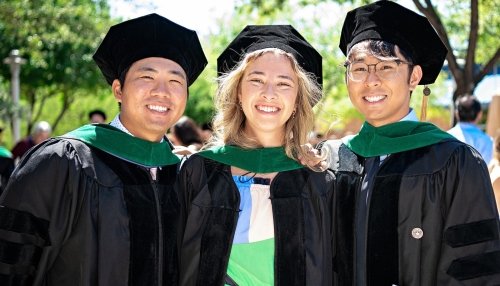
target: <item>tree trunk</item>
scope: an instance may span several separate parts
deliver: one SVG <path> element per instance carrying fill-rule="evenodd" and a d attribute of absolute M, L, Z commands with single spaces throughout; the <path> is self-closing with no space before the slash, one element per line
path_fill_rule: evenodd
<path fill-rule="evenodd" d="M 52 130 L 56 130 L 57 126 L 62 119 L 64 115 L 69 109 L 74 100 L 74 99 L 72 96 L 68 95 L 68 91 L 64 91 L 63 94 L 63 105 L 57 117 L 52 126 Z"/>

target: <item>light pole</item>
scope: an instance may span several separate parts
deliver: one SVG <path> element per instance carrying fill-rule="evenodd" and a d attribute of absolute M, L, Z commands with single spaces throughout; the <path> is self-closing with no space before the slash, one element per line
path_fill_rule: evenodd
<path fill-rule="evenodd" d="M 19 50 L 14 49 L 7 58 L 4 59 L 4 63 L 10 65 L 11 77 L 11 90 L 14 108 L 16 111 L 19 110 L 19 104 L 20 82 L 19 76 L 20 74 L 20 66 L 27 61 L 19 56 Z M 13 137 L 15 143 L 20 139 L 20 125 L 19 116 L 18 112 L 14 112 L 12 117 Z"/>

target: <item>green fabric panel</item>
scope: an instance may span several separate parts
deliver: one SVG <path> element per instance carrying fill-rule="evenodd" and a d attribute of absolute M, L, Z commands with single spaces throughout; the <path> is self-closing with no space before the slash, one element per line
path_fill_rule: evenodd
<path fill-rule="evenodd" d="M 91 146 L 133 163 L 149 167 L 155 167 L 178 164 L 180 160 L 177 156 L 173 154 L 168 142 L 165 140 L 162 142 L 151 142 L 130 135 L 108 124 L 91 124 L 85 125 L 60 137 L 72 138 L 77 139 Z"/>
<path fill-rule="evenodd" d="M 199 152 L 199 155 L 231 166 L 235 166 L 241 169 L 257 173 L 268 173 L 285 171 L 303 168 L 303 166 L 296 161 L 288 157 L 285 152 L 283 147 L 262 148 L 252 149 L 245 149 L 234 146 L 227 145 L 225 146 L 215 147 Z"/>
<path fill-rule="evenodd" d="M 453 136 L 441 130 L 433 124 L 424 122 L 412 121 L 401 121 L 379 127 L 375 127 L 366 122 L 363 125 L 359 133 L 351 138 L 346 143 L 347 147 L 355 153 L 364 157 L 370 157 L 391 154 L 415 149 L 435 144 L 446 139 L 454 139 Z"/>
<path fill-rule="evenodd" d="M 12 153 L 6 148 L 2 146 L 0 146 L 0 157 L 12 158 Z"/>
<path fill-rule="evenodd" d="M 255 286 L 274 285 L 274 246 L 275 238 L 269 239 L 257 242 L 240 244 L 233 244 L 232 247 L 228 265 L 227 274 L 240 286 Z"/>

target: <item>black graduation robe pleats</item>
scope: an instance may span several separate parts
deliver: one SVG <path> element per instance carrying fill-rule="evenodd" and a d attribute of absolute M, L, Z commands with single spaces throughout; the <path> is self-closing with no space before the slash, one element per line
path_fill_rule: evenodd
<path fill-rule="evenodd" d="M 101 286 L 178 285 L 177 233 L 179 217 L 179 202 L 174 186 L 178 165 L 165 166 L 158 170 L 157 181 L 153 181 L 147 169 L 130 163 L 74 140 L 51 139 L 31 151 L 18 167 L 0 201 L 0 285 L 66 285 Z"/>
<path fill-rule="evenodd" d="M 331 217 L 334 179 L 331 172 L 316 173 L 304 168 L 278 173 L 271 184 L 271 200 L 273 211 L 275 242 L 275 285 L 291 286 L 298 285 L 332 285 L 332 248 Z M 180 258 L 180 284 L 185 286 L 190 285 L 223 285 L 235 230 L 238 218 L 240 198 L 238 190 L 231 175 L 230 166 L 194 154 L 183 164 L 178 181 L 180 185 L 182 222 L 185 227 L 180 238 Z"/>
<path fill-rule="evenodd" d="M 366 281 L 369 286 L 387 285 L 422 286 L 465 285 L 500 285 L 500 232 L 498 215 L 486 166 L 477 151 L 465 144 L 451 140 L 413 150 L 392 154 L 383 161 L 374 177 L 364 226 L 356 224 L 358 213 L 356 208 L 357 200 L 367 198 L 359 196 L 363 177 L 367 171 L 364 167 L 365 159 L 353 153 L 339 141 L 327 141 L 324 146 L 331 156 L 330 165 L 336 176 L 334 206 L 334 247 L 335 285 L 347 286 L 356 284 L 354 272 L 356 255 L 355 238 L 360 227 L 365 227 L 366 254 Z"/>

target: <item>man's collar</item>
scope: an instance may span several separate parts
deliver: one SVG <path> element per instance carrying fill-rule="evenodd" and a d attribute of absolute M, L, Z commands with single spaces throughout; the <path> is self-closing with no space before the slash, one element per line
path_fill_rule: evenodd
<path fill-rule="evenodd" d="M 410 110 L 408 114 L 399 121 L 419 121 L 417 116 L 416 113 L 413 108 L 410 108 Z"/>
<path fill-rule="evenodd" d="M 110 125 L 134 137 L 135 137 L 122 123 L 120 119 L 120 114 L 119 112 L 109 124 Z M 163 136 L 160 142 L 162 142 L 165 140 L 165 136 Z"/>
<path fill-rule="evenodd" d="M 120 113 L 118 113 L 110 123 L 110 125 L 130 135 L 135 137 L 132 133 L 128 131 L 124 125 L 122 124 L 119 115 L 120 117 Z"/>

